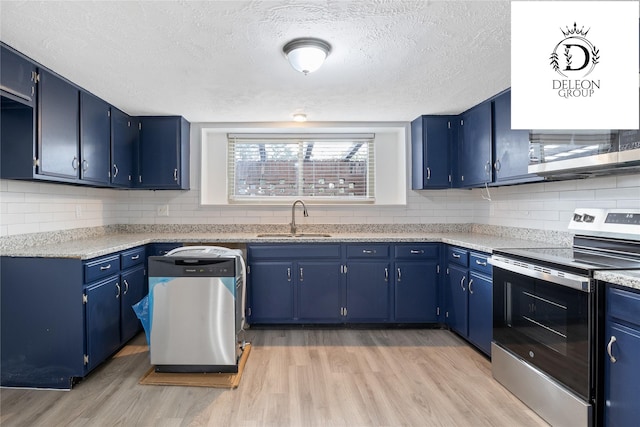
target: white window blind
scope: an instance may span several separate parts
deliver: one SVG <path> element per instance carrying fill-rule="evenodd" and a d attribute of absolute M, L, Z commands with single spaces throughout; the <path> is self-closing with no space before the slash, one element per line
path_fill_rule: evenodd
<path fill-rule="evenodd" d="M 228 134 L 228 157 L 229 185 L 228 192 L 229 200 L 238 202 L 277 198 L 282 200 L 302 198 L 307 200 L 316 199 L 339 202 L 373 202 L 375 198 L 374 190 L 375 186 L 374 134 Z"/>

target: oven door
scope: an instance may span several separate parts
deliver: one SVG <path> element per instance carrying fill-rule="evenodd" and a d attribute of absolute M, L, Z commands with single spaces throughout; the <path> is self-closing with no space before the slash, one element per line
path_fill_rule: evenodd
<path fill-rule="evenodd" d="M 535 367 L 589 402 L 593 396 L 591 343 L 593 330 L 591 313 L 593 301 L 592 293 L 517 272 L 507 270 L 508 266 L 502 266 L 494 264 L 493 272 L 494 308 L 494 320 L 493 339 L 496 343 L 519 357 L 525 362 Z"/>

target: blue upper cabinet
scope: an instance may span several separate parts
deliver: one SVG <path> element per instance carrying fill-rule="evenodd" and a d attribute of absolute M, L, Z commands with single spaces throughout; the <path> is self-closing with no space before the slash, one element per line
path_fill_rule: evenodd
<path fill-rule="evenodd" d="M 190 125 L 184 118 L 177 116 L 140 117 L 140 150 L 139 154 L 140 172 L 136 185 L 140 188 L 165 189 L 189 189 L 189 163 Z"/>
<path fill-rule="evenodd" d="M 451 184 L 451 172 L 450 151 L 455 142 L 455 129 L 454 124 L 455 116 L 420 116 L 411 123 L 412 178 L 412 190 L 449 188 Z"/>
<path fill-rule="evenodd" d="M 38 174 L 54 178 L 75 181 L 79 178 L 80 161 L 79 144 L 79 89 L 61 78 L 46 70 L 39 69 L 38 100 L 38 145 L 36 166 Z"/>
<path fill-rule="evenodd" d="M 36 66 L 31 62 L 8 48 L 4 46 L 0 46 L 0 88 L 3 92 L 3 96 L 6 95 L 13 97 L 17 97 L 20 101 L 33 106 L 36 98 L 35 92 Z"/>
<path fill-rule="evenodd" d="M 511 102 L 510 89 L 496 96 L 493 100 L 493 114 L 494 148 L 495 158 L 494 165 L 494 182 L 497 184 L 509 184 L 536 181 L 543 179 L 540 176 L 528 173 L 529 153 L 529 134 L 528 130 L 511 130 Z"/>
<path fill-rule="evenodd" d="M 112 187 L 158 189 L 189 189 L 189 123 L 181 117 L 131 117 L 50 70 L 0 42 L 0 160 L 0 178 L 59 182 L 101 187 Z M 141 141 L 140 121 L 145 127 Z"/>
<path fill-rule="evenodd" d="M 112 106 L 111 111 L 111 184 L 120 187 L 132 187 L 136 176 L 137 164 L 138 126 L 134 118 L 117 109 Z"/>
<path fill-rule="evenodd" d="M 460 122 L 457 181 L 460 187 L 479 187 L 492 182 L 492 107 L 491 102 L 486 101 L 462 113 Z"/>
<path fill-rule="evenodd" d="M 86 92 L 81 91 L 80 98 L 80 179 L 98 185 L 108 185 L 110 181 L 110 149 L 111 129 L 110 106 L 104 101 Z"/>

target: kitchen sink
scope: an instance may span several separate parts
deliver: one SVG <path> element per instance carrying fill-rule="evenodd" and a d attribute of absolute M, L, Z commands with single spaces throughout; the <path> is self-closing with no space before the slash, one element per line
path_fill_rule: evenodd
<path fill-rule="evenodd" d="M 266 233 L 262 234 L 258 234 L 257 237 L 277 237 L 288 238 L 307 237 L 311 238 L 318 237 L 331 237 L 331 234 L 313 233 L 299 233 L 295 234 L 287 233 Z"/>

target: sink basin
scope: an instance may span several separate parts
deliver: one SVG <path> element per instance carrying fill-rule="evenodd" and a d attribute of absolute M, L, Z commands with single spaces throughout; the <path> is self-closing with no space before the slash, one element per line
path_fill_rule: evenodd
<path fill-rule="evenodd" d="M 274 237 L 287 238 L 308 237 L 312 238 L 317 237 L 331 237 L 331 234 L 313 233 L 300 233 L 296 234 L 286 233 L 266 233 L 262 234 L 258 234 L 257 237 Z"/>

